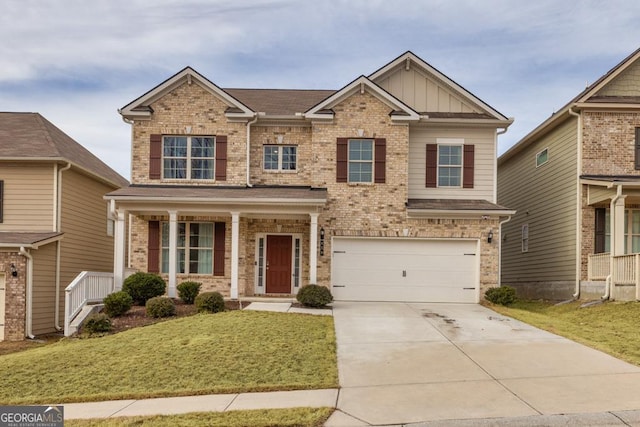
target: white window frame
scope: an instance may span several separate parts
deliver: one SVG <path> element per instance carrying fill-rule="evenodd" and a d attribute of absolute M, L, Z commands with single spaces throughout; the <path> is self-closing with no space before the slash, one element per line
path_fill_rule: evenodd
<path fill-rule="evenodd" d="M 162 157 L 161 161 L 162 169 L 161 175 L 163 180 L 170 181 L 215 181 L 215 165 L 216 143 L 216 137 L 212 135 L 164 135 L 162 138 Z M 165 141 L 170 138 L 186 138 L 187 142 L 186 153 L 186 157 L 168 156 L 165 155 Z M 196 157 L 192 156 L 192 142 L 193 138 L 209 138 L 213 140 L 212 151 L 212 156 L 208 157 Z M 165 162 L 168 159 L 184 159 L 186 164 L 185 174 L 185 178 L 177 177 L 166 177 Z M 211 178 L 192 178 L 192 164 L 194 160 L 206 160 L 211 162 Z"/>
<path fill-rule="evenodd" d="M 180 259 L 177 253 L 176 256 L 176 270 L 178 274 L 193 275 L 209 276 L 213 275 L 214 267 L 215 229 L 215 223 L 207 221 L 179 221 L 177 224 L 177 230 L 179 230 L 181 224 L 185 224 L 185 233 L 184 246 L 177 246 L 176 251 L 184 251 L 184 271 L 181 271 L 179 263 Z M 194 247 L 190 247 L 190 232 L 192 224 L 210 224 L 212 228 L 211 246 L 209 247 L 202 246 Z M 199 273 L 197 272 L 190 272 L 190 250 L 194 249 L 203 250 L 211 250 L 211 257 L 210 272 Z M 168 259 L 167 262 L 167 271 L 164 270 L 165 260 L 164 254 L 166 249 L 168 255 L 169 255 L 170 247 L 163 244 L 163 234 L 166 226 L 167 234 L 169 231 L 169 221 L 161 221 L 160 226 L 160 270 L 162 274 L 168 274 Z"/>
<path fill-rule="evenodd" d="M 437 138 L 436 142 L 438 147 L 437 154 L 437 175 L 436 182 L 438 188 L 463 188 L 463 177 L 464 155 L 464 139 L 458 138 Z M 440 165 L 440 151 L 442 146 L 455 147 L 460 147 L 460 165 Z M 457 168 L 459 172 L 459 185 L 441 185 L 440 176 L 441 168 Z"/>
<path fill-rule="evenodd" d="M 624 216 L 625 225 L 624 230 L 624 254 L 631 254 L 637 252 L 633 252 L 633 237 L 640 237 L 640 233 L 633 233 L 633 215 L 638 213 L 640 209 L 625 209 Z M 611 227 L 610 209 L 606 207 L 605 214 L 605 252 L 611 252 Z"/>
<path fill-rule="evenodd" d="M 521 229 L 522 235 L 521 239 L 522 243 L 521 249 L 522 253 L 525 253 L 529 251 L 529 225 L 527 224 L 523 224 Z"/>
<path fill-rule="evenodd" d="M 375 146 L 374 139 L 368 138 L 348 138 L 347 153 L 347 177 L 349 183 L 360 184 L 370 184 L 374 183 L 375 165 Z M 371 160 L 351 159 L 351 144 L 356 141 L 360 142 L 365 141 L 371 143 Z M 370 164 L 371 168 L 371 178 L 369 181 L 365 181 L 351 180 L 351 168 L 352 164 Z"/>
<path fill-rule="evenodd" d="M 255 260 L 254 287 L 256 295 L 266 294 L 266 274 L 267 238 L 268 235 L 284 235 L 292 237 L 292 253 L 291 266 L 292 270 L 291 289 L 291 293 L 295 295 L 302 285 L 303 262 L 304 258 L 303 247 L 303 238 L 302 234 L 296 233 L 256 233 Z"/>
<path fill-rule="evenodd" d="M 535 157 L 536 163 L 536 168 L 540 167 L 548 163 L 549 159 L 549 151 L 548 147 L 547 147 L 536 154 L 536 159 Z M 542 157 L 543 153 L 546 153 L 546 159 L 542 162 L 541 162 L 538 160 Z"/>
<path fill-rule="evenodd" d="M 295 145 L 264 144 L 263 147 L 263 170 L 266 172 L 297 172 L 298 160 L 298 147 L 299 146 Z M 277 154 L 278 158 L 277 168 L 273 169 L 266 169 L 267 162 L 266 161 L 267 149 L 276 147 L 278 150 Z M 283 162 L 284 148 L 294 149 L 294 153 L 295 161 L 293 169 L 283 169 Z"/>

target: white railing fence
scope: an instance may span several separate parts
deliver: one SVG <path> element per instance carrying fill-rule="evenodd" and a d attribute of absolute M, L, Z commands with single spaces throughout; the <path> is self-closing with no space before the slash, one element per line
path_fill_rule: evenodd
<path fill-rule="evenodd" d="M 588 257 L 588 276 L 589 280 L 605 280 L 610 273 L 610 253 L 606 252 L 607 253 L 590 254 Z"/>
<path fill-rule="evenodd" d="M 70 324 L 78 314 L 82 311 L 83 307 L 89 303 L 96 303 L 100 302 L 108 295 L 114 291 L 114 281 L 112 273 L 82 271 L 65 290 L 65 313 L 64 332 L 65 336 L 70 336 Z"/>
<path fill-rule="evenodd" d="M 613 275 L 612 277 L 614 285 L 636 285 L 638 272 L 636 267 L 640 256 L 640 254 L 631 254 L 627 255 L 613 256 Z"/>

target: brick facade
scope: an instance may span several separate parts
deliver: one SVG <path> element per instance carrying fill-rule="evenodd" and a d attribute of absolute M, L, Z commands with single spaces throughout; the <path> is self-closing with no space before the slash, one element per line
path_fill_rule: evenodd
<path fill-rule="evenodd" d="M 18 341 L 23 340 L 25 336 L 26 302 L 26 260 L 23 256 L 16 252 L 0 252 L 0 274 L 3 274 L 5 279 L 5 299 L 4 340 L 9 341 Z M 10 266 L 14 264 L 18 272 L 18 276 L 12 276 Z"/>
<path fill-rule="evenodd" d="M 640 178 L 640 170 L 635 170 L 635 129 L 640 126 L 640 114 L 629 112 L 592 112 L 586 111 L 582 113 L 583 117 L 582 173 L 586 175 L 636 175 Z"/>

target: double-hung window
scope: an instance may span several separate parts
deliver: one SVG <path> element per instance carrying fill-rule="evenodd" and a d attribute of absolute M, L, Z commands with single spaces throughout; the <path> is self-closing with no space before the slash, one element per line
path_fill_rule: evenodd
<path fill-rule="evenodd" d="M 373 140 L 367 139 L 350 139 L 348 142 L 348 181 L 356 183 L 369 183 L 373 182 Z"/>
<path fill-rule="evenodd" d="M 438 144 L 438 187 L 461 187 L 462 183 L 462 165 L 463 167 L 462 145 L 458 145 Z"/>
<path fill-rule="evenodd" d="M 214 180 L 214 166 L 215 162 L 214 153 L 215 138 L 211 136 L 165 136 L 163 139 L 163 178 L 168 179 L 205 180 Z"/>
<path fill-rule="evenodd" d="M 297 168 L 297 146 L 273 145 L 265 145 L 264 148 L 263 164 L 264 170 L 275 171 L 295 171 Z"/>
<path fill-rule="evenodd" d="M 213 274 L 213 266 L 214 230 L 214 223 L 181 222 L 177 223 L 178 232 L 176 249 L 177 251 L 177 272 L 184 274 Z M 162 254 L 161 273 L 169 273 L 169 223 L 163 221 L 161 232 L 162 230 L 161 243 Z"/>

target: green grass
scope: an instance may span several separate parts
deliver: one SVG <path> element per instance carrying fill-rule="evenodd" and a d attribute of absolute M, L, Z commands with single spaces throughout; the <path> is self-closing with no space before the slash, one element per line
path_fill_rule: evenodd
<path fill-rule="evenodd" d="M 20 404 L 59 403 L 239 392 L 330 388 L 338 386 L 335 337 L 332 317 L 284 313 L 232 311 L 215 314 L 203 314 L 182 318 L 99 338 L 64 340 L 57 343 L 17 353 L 0 356 L 0 404 Z"/>
<path fill-rule="evenodd" d="M 333 408 L 295 408 L 291 409 L 278 409 L 235 411 L 219 413 L 214 412 L 202 413 L 193 413 L 169 416 L 123 417 L 107 419 L 73 420 L 65 420 L 65 427 L 112 427 L 135 426 L 162 427 L 172 427 L 176 426 L 191 427 L 209 426 L 214 427 L 242 427 L 246 426 L 259 427 L 284 426 L 321 427 L 333 412 Z"/>
<path fill-rule="evenodd" d="M 538 301 L 519 301 L 508 307 L 490 305 L 490 309 L 525 322 L 534 326 L 568 338 L 605 352 L 634 364 L 640 365 L 640 303 L 634 302 L 607 302 L 603 304 L 580 308 L 581 302 L 575 302 L 562 305 L 554 305 Z"/>

